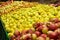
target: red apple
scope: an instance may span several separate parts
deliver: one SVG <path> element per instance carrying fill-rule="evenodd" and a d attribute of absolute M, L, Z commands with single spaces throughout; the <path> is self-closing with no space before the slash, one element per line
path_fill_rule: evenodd
<path fill-rule="evenodd" d="M 55 24 L 59 29 L 60 27 L 60 22 L 56 23 Z"/>
<path fill-rule="evenodd" d="M 19 36 L 15 38 L 17 39 L 15 40 L 20 40 L 20 36 Z"/>
<path fill-rule="evenodd" d="M 51 39 L 49 40 L 53 40 L 55 39 Z"/>
<path fill-rule="evenodd" d="M 36 31 L 32 29 L 31 29 L 27 31 L 31 34 L 32 34 Z"/>
<path fill-rule="evenodd" d="M 60 39 L 60 35 L 58 35 L 58 39 Z"/>
<path fill-rule="evenodd" d="M 30 32 L 29 31 L 29 30 L 24 30 L 20 33 L 23 35 L 24 35 Z"/>
<path fill-rule="evenodd" d="M 23 40 L 27 40 L 31 39 L 31 34 L 25 34 L 27 35 L 23 35 L 22 38 Z"/>
<path fill-rule="evenodd" d="M 50 22 L 55 22 L 56 23 L 60 21 L 58 18 L 52 18 L 51 17 Z"/>
<path fill-rule="evenodd" d="M 48 31 L 48 36 L 52 39 L 58 38 L 57 37 L 57 33 L 52 31 Z"/>
<path fill-rule="evenodd" d="M 39 27 L 35 29 L 38 31 L 43 31 L 41 30 L 45 27 L 42 26 L 39 26 Z"/>
<path fill-rule="evenodd" d="M 24 40 L 32 40 L 31 35 L 32 34 L 27 34 Z"/>
<path fill-rule="evenodd" d="M 37 22 L 33 24 L 33 27 L 37 28 L 38 27 L 44 24 L 40 22 Z"/>
<path fill-rule="evenodd" d="M 41 35 L 42 34 L 38 31 L 37 31 L 34 33 L 38 36 L 37 37 Z"/>
<path fill-rule="evenodd" d="M 59 28 L 54 31 L 59 35 L 60 35 L 60 28 Z"/>
<path fill-rule="evenodd" d="M 54 30 L 58 28 L 54 23 L 50 23 L 50 25 L 48 25 L 48 27 L 50 30 Z"/>
<path fill-rule="evenodd" d="M 60 39 L 56 39 L 59 40 L 60 40 Z"/>
<path fill-rule="evenodd" d="M 14 33 L 15 36 L 20 36 L 20 33 L 17 29 Z"/>
<path fill-rule="evenodd" d="M 10 37 L 10 40 L 14 40 L 16 38 L 14 34 L 13 36 Z"/>
<path fill-rule="evenodd" d="M 41 38 L 42 37 L 46 39 L 47 35 L 45 34 L 41 34 Z"/>
<path fill-rule="evenodd" d="M 38 37 L 37 40 L 44 40 L 46 39 L 42 37 Z"/>
<path fill-rule="evenodd" d="M 48 30 L 48 27 L 45 27 L 42 29 L 42 33 L 47 34 Z"/>

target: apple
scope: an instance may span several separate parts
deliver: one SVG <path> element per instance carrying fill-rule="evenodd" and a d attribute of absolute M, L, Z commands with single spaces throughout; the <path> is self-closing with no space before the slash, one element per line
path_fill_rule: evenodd
<path fill-rule="evenodd" d="M 40 22 L 37 22 L 33 24 L 33 27 L 37 28 L 38 27 L 44 24 Z"/>
<path fill-rule="evenodd" d="M 14 40 L 16 38 L 14 34 L 13 36 L 10 37 L 10 40 Z"/>
<path fill-rule="evenodd" d="M 42 37 L 38 37 L 37 40 L 44 40 L 46 39 Z"/>
<path fill-rule="evenodd" d="M 55 24 L 59 29 L 60 27 L 60 22 L 56 23 Z"/>
<path fill-rule="evenodd" d="M 51 39 L 49 40 L 53 40 L 55 39 Z"/>
<path fill-rule="evenodd" d="M 23 35 L 24 35 L 30 32 L 29 31 L 29 30 L 24 30 L 20 33 Z"/>
<path fill-rule="evenodd" d="M 31 36 L 31 34 L 25 34 L 27 35 L 23 35 L 22 38 L 23 40 L 27 40 L 32 39 Z"/>
<path fill-rule="evenodd" d="M 19 36 L 15 38 L 17 39 L 15 40 L 20 40 L 20 36 Z"/>
<path fill-rule="evenodd" d="M 26 34 L 26 36 L 24 40 L 32 40 L 31 35 L 32 34 Z"/>
<path fill-rule="evenodd" d="M 50 22 L 53 22 L 58 23 L 60 20 L 57 18 L 52 18 L 51 17 Z"/>
<path fill-rule="evenodd" d="M 52 22 L 47 22 L 44 24 L 48 27 Z"/>
<path fill-rule="evenodd" d="M 32 34 L 36 31 L 34 29 L 30 29 L 29 28 L 28 33 Z"/>
<path fill-rule="evenodd" d="M 60 35 L 60 28 L 59 28 L 54 31 L 59 35 Z"/>
<path fill-rule="evenodd" d="M 45 27 L 42 29 L 42 33 L 47 34 L 48 30 L 48 27 Z"/>
<path fill-rule="evenodd" d="M 60 40 L 60 39 L 56 39 L 59 40 Z"/>
<path fill-rule="evenodd" d="M 17 29 L 14 33 L 15 36 L 21 36 L 21 34 Z"/>
<path fill-rule="evenodd" d="M 45 27 L 42 26 L 40 26 L 35 29 L 38 31 L 43 31 L 41 30 Z"/>
<path fill-rule="evenodd" d="M 35 31 L 35 29 L 36 28 L 32 27 L 31 30 Z"/>
<path fill-rule="evenodd" d="M 57 37 L 57 33 L 52 31 L 48 31 L 48 36 L 52 39 L 58 38 Z"/>
<path fill-rule="evenodd" d="M 41 34 L 40 36 L 46 39 L 47 35 L 45 34 Z"/>
<path fill-rule="evenodd" d="M 51 24 L 47 27 L 51 30 L 54 30 L 58 28 L 54 23 L 49 23 Z"/>
<path fill-rule="evenodd" d="M 37 36 L 36 34 L 32 34 L 32 39 L 35 40 L 36 40 Z"/>
<path fill-rule="evenodd" d="M 46 40 L 50 40 L 50 38 L 48 37 L 46 37 Z"/>
<path fill-rule="evenodd" d="M 60 39 L 60 35 L 58 35 L 58 39 Z"/>
<path fill-rule="evenodd" d="M 41 35 L 41 32 L 37 31 L 35 31 L 35 33 L 37 36 L 37 37 Z"/>

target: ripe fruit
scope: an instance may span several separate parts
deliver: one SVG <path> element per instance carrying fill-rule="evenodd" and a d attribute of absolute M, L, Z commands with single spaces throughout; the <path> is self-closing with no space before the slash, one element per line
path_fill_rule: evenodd
<path fill-rule="evenodd" d="M 59 29 L 60 27 L 60 22 L 56 23 L 55 24 Z"/>
<path fill-rule="evenodd" d="M 37 40 L 46 40 L 42 37 L 38 37 Z"/>
<path fill-rule="evenodd" d="M 27 35 L 23 35 L 22 38 L 24 40 L 32 39 L 31 38 L 31 34 L 25 34 Z"/>
<path fill-rule="evenodd" d="M 54 23 L 50 23 L 48 26 L 48 27 L 50 30 L 54 30 L 58 28 Z"/>
<path fill-rule="evenodd" d="M 24 39 L 25 40 L 30 40 L 31 38 L 31 34 L 27 34 Z"/>
<path fill-rule="evenodd" d="M 57 18 L 51 18 L 50 20 L 51 22 L 55 22 L 55 23 L 59 22 L 59 19 Z"/>
<path fill-rule="evenodd" d="M 37 36 L 37 37 L 41 35 L 42 34 L 38 31 L 35 31 L 35 33 Z"/>
<path fill-rule="evenodd" d="M 46 39 L 47 35 L 45 34 L 41 34 L 41 38 L 42 37 Z"/>
<path fill-rule="evenodd" d="M 36 34 L 32 34 L 32 39 L 35 40 L 36 40 L 37 36 Z"/>
<path fill-rule="evenodd" d="M 24 35 L 26 35 L 29 33 L 32 35 L 32 34 L 35 34 L 37 37 L 40 37 L 41 36 L 41 34 L 46 34 L 47 33 L 47 31 L 50 31 L 50 30 L 54 31 L 51 35 L 54 37 L 55 37 L 55 34 L 56 34 L 55 31 L 58 28 L 59 28 L 58 26 L 60 26 L 59 22 L 60 22 L 60 20 L 58 18 L 60 18 L 60 14 L 59 13 L 60 13 L 60 7 L 56 7 L 56 8 L 55 7 L 49 6 L 48 5 L 45 5 L 45 4 L 43 5 L 43 4 L 38 4 L 37 6 L 35 2 L 35 5 L 31 3 L 31 6 L 30 6 L 30 2 L 29 3 L 23 2 L 21 4 L 20 2 L 17 2 L 15 3 L 15 2 L 13 2 L 13 5 L 11 4 L 11 5 L 8 5 L 8 6 L 6 5 L 6 6 L 4 6 L 4 7 L 0 8 L 0 13 L 3 14 L 3 15 L 0 16 L 1 17 L 1 19 L 5 25 L 5 26 L 8 33 L 10 36 L 13 35 L 13 32 L 16 38 L 18 39 L 19 37 L 17 37 L 20 36 L 20 37 Z M 54 18 L 49 21 L 50 23 L 52 23 L 52 24 L 48 24 L 48 26 L 47 26 L 48 28 L 45 28 L 45 26 L 42 26 L 46 24 L 40 22 L 48 22 L 49 18 Z M 27 36 L 26 39 L 24 38 L 26 40 L 28 39 L 28 40 L 31 40 L 31 38 L 30 38 L 31 36 Z M 19 33 L 19 32 L 14 32 L 16 29 L 20 31 L 23 31 L 22 33 Z M 34 27 L 34 29 L 36 29 L 35 31 L 32 30 L 29 28 Z M 60 32 L 59 31 L 57 32 L 60 35 Z M 12 28 L 13 30 L 8 30 Z M 35 33 L 35 31 L 39 31 Z M 8 13 L 5 15 L 5 13 Z M 58 17 L 58 18 L 55 18 L 55 17 Z M 35 24 L 33 24 L 34 22 Z M 28 29 L 30 29 L 29 31 Z M 10 34 L 12 32 L 12 34 Z M 48 37 L 50 37 L 50 35 Z M 18 7 L 18 6 L 20 6 Z M 15 10 L 13 11 L 13 10 Z M 38 12 L 40 12 L 38 13 Z M 39 21 L 37 22 L 37 21 Z M 56 24 L 57 23 L 57 25 Z M 32 25 L 33 24 L 33 26 Z M 25 29 L 27 29 L 25 30 Z M 50 29 L 48 30 L 48 29 Z M 29 5 L 29 6 L 28 5 Z M 24 7 L 23 7 L 24 6 Z M 28 6 L 28 7 L 27 6 Z M 21 7 L 22 7 L 22 8 Z M 17 8 L 17 9 L 16 9 Z M 12 10 L 11 9 L 12 9 Z M 4 14 L 3 13 L 4 13 Z M 36 23 L 35 22 L 36 22 Z M 59 24 L 59 25 L 58 24 Z M 53 35 L 54 34 L 54 35 Z M 45 37 L 45 36 L 44 36 Z M 13 37 L 14 38 L 14 37 Z M 28 37 L 28 38 L 27 38 Z"/>
<path fill-rule="evenodd" d="M 33 27 L 37 28 L 38 27 L 43 25 L 43 23 L 38 22 L 34 24 L 33 23 Z"/>
<path fill-rule="evenodd" d="M 33 34 L 34 32 L 35 31 L 31 29 L 27 31 L 29 32 L 27 33 Z"/>
<path fill-rule="evenodd" d="M 38 31 L 42 31 L 43 27 L 44 26 L 39 26 L 39 27 L 35 29 Z"/>
<path fill-rule="evenodd" d="M 47 34 L 48 30 L 47 26 L 46 28 L 45 26 L 42 30 L 42 33 Z"/>
<path fill-rule="evenodd" d="M 19 40 L 20 40 L 20 36 L 19 36 L 14 39 Z"/>
<path fill-rule="evenodd" d="M 59 28 L 54 31 L 59 35 L 60 35 L 60 28 Z"/>
<path fill-rule="evenodd" d="M 28 30 L 24 30 L 20 33 L 23 35 L 27 34 L 28 32 L 29 34 Z"/>
<path fill-rule="evenodd" d="M 53 40 L 55 39 L 51 39 L 49 40 Z"/>
<path fill-rule="evenodd" d="M 52 31 L 48 31 L 48 36 L 52 39 L 58 38 L 57 37 L 57 33 Z"/>
<path fill-rule="evenodd" d="M 48 37 L 46 37 L 46 40 L 50 40 L 50 38 Z"/>
<path fill-rule="evenodd" d="M 19 31 L 17 29 L 14 33 L 15 36 L 21 36 Z"/>
<path fill-rule="evenodd" d="M 16 38 L 14 34 L 13 36 L 10 37 L 10 40 L 14 40 Z"/>

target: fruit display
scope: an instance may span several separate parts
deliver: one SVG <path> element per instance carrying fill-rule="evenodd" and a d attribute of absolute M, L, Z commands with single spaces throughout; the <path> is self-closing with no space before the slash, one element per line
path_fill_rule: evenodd
<path fill-rule="evenodd" d="M 9 12 L 22 7 L 30 7 L 34 6 L 38 4 L 37 2 L 33 3 L 21 1 L 22 2 L 16 1 L 12 2 L 12 3 L 8 1 L 5 3 L 1 3 L 0 8 L 0 15 L 7 13 L 9 13 Z M 35 3 L 36 3 L 36 4 L 35 5 Z"/>
<path fill-rule="evenodd" d="M 56 7 L 45 4 L 39 4 L 35 2 L 34 3 L 30 2 L 19 1 L 15 1 L 9 5 L 7 5 L 3 7 L 0 8 L 0 12 L 1 16 L 0 17 L 1 17 L 1 21 L 2 21 L 4 28 L 5 26 L 6 32 L 7 32 L 9 37 L 10 37 L 10 40 L 60 40 L 60 6 Z"/>
<path fill-rule="evenodd" d="M 60 20 L 57 18 L 53 18 L 53 19 L 48 21 L 48 22 L 43 23 L 39 22 L 33 24 L 33 28 L 31 28 L 28 30 L 24 30 L 21 32 L 20 32 L 17 30 L 16 29 L 13 35 L 13 36 L 10 37 L 10 40 L 60 40 Z"/>

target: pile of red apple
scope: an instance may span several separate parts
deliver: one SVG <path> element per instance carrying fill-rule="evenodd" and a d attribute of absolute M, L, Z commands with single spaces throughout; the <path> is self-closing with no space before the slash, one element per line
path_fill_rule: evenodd
<path fill-rule="evenodd" d="M 37 22 L 33 24 L 33 28 L 29 30 L 24 30 L 21 32 L 20 33 L 17 29 L 14 34 L 14 35 L 10 37 L 10 40 L 60 40 L 60 20 L 57 18 L 52 18 L 54 19 L 50 19 L 49 22 L 41 23 L 42 22 Z"/>

